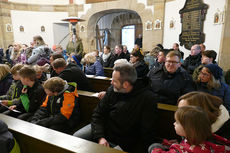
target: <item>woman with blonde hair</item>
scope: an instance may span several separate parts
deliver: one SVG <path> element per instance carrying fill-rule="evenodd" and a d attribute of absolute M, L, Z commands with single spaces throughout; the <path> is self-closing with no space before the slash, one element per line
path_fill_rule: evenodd
<path fill-rule="evenodd" d="M 32 51 L 32 55 L 29 57 L 27 63 L 28 61 L 28 65 L 29 64 L 35 65 L 37 62 L 41 62 L 38 60 L 42 60 L 40 59 L 43 58 L 45 63 L 47 58 L 47 62 L 49 60 L 50 50 L 51 49 L 47 48 L 45 43 L 42 37 L 38 35 L 36 36 L 33 37 L 34 49 Z"/>
<path fill-rule="evenodd" d="M 212 132 L 228 139 L 230 139 L 230 130 L 229 132 L 230 126 L 230 118 L 229 114 L 227 110 L 224 106 L 222 102 L 224 102 L 218 97 L 214 96 L 207 93 L 203 92 L 194 91 L 186 94 L 182 96 L 178 99 L 178 107 L 189 106 L 187 105 L 197 106 L 201 107 L 207 114 L 211 123 Z"/>
<path fill-rule="evenodd" d="M 223 100 L 223 104 L 227 109 L 230 113 L 230 87 L 225 83 L 221 81 L 222 73 L 222 69 L 218 66 L 215 64 L 207 64 L 209 65 L 204 65 L 204 66 L 199 73 L 197 80 L 194 80 L 196 84 L 196 89 L 199 91 L 201 91 L 209 93 L 222 99 Z"/>
<path fill-rule="evenodd" d="M 0 96 L 3 95 L 5 95 L 9 88 L 12 82 L 12 76 L 10 72 L 10 67 L 8 65 L 4 64 L 0 64 Z"/>
<path fill-rule="evenodd" d="M 94 53 L 90 52 L 92 53 L 87 53 L 82 60 L 83 65 L 85 65 L 85 67 L 84 71 L 86 75 L 93 75 L 100 76 L 104 76 L 104 72 L 103 68 L 101 64 L 97 59 L 96 61 L 96 56 L 95 58 Z"/>
<path fill-rule="evenodd" d="M 20 58 L 22 51 L 22 45 L 19 43 L 15 42 L 13 45 L 13 50 L 11 52 L 10 58 L 13 62 L 15 64 L 16 63 L 20 63 L 21 61 L 21 56 Z"/>

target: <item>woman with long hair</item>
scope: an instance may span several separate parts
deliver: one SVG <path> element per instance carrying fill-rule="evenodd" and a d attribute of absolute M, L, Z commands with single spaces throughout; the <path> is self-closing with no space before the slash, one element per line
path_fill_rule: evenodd
<path fill-rule="evenodd" d="M 215 64 L 207 64 L 209 65 L 204 65 L 204 66 L 199 73 L 197 80 L 194 80 L 196 84 L 196 90 L 206 92 L 218 97 L 222 99 L 223 100 L 223 104 L 227 109 L 230 113 L 230 87 L 225 83 L 221 81 L 222 73 L 222 69 L 218 66 Z"/>

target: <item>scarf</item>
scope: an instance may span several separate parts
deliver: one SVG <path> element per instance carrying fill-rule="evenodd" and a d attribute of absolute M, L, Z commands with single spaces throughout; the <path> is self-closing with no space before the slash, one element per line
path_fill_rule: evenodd
<path fill-rule="evenodd" d="M 212 131 L 213 133 L 219 130 L 222 126 L 230 117 L 228 112 L 226 108 L 222 105 L 221 104 L 219 108 L 220 110 L 220 114 L 217 119 L 216 122 L 211 125 Z"/>
<path fill-rule="evenodd" d="M 107 62 L 108 58 L 110 57 L 111 53 L 107 53 L 109 54 L 103 54 L 102 56 L 103 62 Z"/>

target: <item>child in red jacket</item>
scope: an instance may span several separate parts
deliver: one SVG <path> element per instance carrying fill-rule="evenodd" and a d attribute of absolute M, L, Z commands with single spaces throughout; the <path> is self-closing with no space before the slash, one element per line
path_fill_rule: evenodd
<path fill-rule="evenodd" d="M 216 135 L 212 134 L 211 129 L 211 125 L 206 113 L 199 107 L 191 106 L 185 106 L 178 109 L 175 114 L 175 118 L 176 122 L 174 124 L 175 129 L 176 133 L 185 138 L 178 144 L 179 143 L 170 144 L 169 141 L 165 141 L 161 144 L 156 143 L 150 146 L 149 148 L 149 152 L 152 153 L 186 153 L 184 152 L 191 153 L 214 153 L 212 152 L 219 153 L 230 153 L 230 141 L 226 139 Z"/>

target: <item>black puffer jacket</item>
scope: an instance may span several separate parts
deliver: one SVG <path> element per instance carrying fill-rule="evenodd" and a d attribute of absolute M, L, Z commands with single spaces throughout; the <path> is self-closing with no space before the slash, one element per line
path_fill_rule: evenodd
<path fill-rule="evenodd" d="M 182 67 L 188 71 L 190 75 L 191 74 L 192 75 L 195 69 L 200 65 L 201 65 L 201 53 L 198 54 L 193 56 L 190 55 L 185 59 L 183 65 L 182 63 Z"/>
<path fill-rule="evenodd" d="M 87 91 L 92 91 L 90 86 L 89 81 L 85 75 L 76 64 L 71 63 L 70 62 L 67 66 L 58 76 L 64 80 L 66 80 L 68 82 L 76 82 L 77 84 L 77 89 Z"/>
<path fill-rule="evenodd" d="M 92 123 L 91 121 L 93 138 L 97 140 L 102 137 L 106 139 L 107 141 L 112 142 L 120 146 L 124 150 L 130 152 L 131 149 L 138 143 L 138 144 L 142 143 L 142 149 L 148 149 L 143 146 L 150 146 L 151 142 L 155 142 L 156 123 L 157 113 L 157 106 L 153 97 L 153 93 L 144 85 L 142 81 L 137 81 L 134 87 L 130 93 L 117 93 L 113 91 L 113 86 L 109 87 L 104 98 L 100 101 L 94 112 L 92 116 Z"/>
<path fill-rule="evenodd" d="M 178 98 L 182 95 L 189 92 L 194 91 L 194 87 L 193 82 L 191 77 L 183 68 L 179 67 L 176 72 L 172 74 L 168 73 L 164 66 L 160 66 L 160 67 L 156 69 L 152 69 L 149 73 L 148 76 L 151 81 L 151 86 L 155 96 L 157 102 L 169 104 L 176 105 L 177 101 Z"/>

